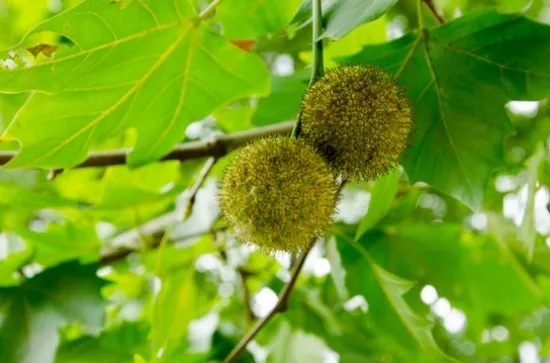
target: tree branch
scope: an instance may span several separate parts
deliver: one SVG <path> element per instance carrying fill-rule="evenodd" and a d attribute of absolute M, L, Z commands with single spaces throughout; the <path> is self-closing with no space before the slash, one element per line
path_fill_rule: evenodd
<path fill-rule="evenodd" d="M 253 129 L 243 132 L 219 136 L 210 140 L 196 141 L 178 144 L 171 152 L 160 160 L 179 160 L 181 161 L 206 157 L 222 157 L 232 150 L 255 139 L 276 134 L 281 134 L 290 133 L 295 122 L 290 121 Z M 121 165 L 126 164 L 126 157 L 133 150 L 129 149 L 121 149 L 117 150 L 92 152 L 85 161 L 74 168 L 93 167 L 104 167 L 114 165 Z M 3 151 L 0 154 L 0 166 L 6 164 L 15 156 L 17 152 Z"/>
<path fill-rule="evenodd" d="M 122 260 L 129 256 L 131 254 L 138 251 L 138 248 L 122 247 L 116 248 L 105 248 L 101 253 L 101 257 L 98 263 L 104 265 L 112 264 Z M 173 242 L 183 241 L 187 239 L 196 238 L 200 237 L 205 234 L 213 232 L 215 230 L 209 229 L 210 230 L 201 231 L 188 234 L 178 238 Z M 159 247 L 162 241 L 162 233 L 159 235 L 155 235 L 152 243 L 147 247 L 150 249 L 154 249 Z"/>
<path fill-rule="evenodd" d="M 317 240 L 314 240 L 307 249 L 302 252 L 297 262 L 292 271 L 290 280 L 284 287 L 279 294 L 277 303 L 273 309 L 264 317 L 258 321 L 254 326 L 241 340 L 238 344 L 228 356 L 223 363 L 230 363 L 235 362 L 238 357 L 245 349 L 247 345 L 277 314 L 285 311 L 288 309 L 290 297 L 295 286 L 299 275 L 301 271 L 309 253 Z"/>
<path fill-rule="evenodd" d="M 215 164 L 217 159 L 214 157 L 210 157 L 206 162 L 200 172 L 194 185 L 190 190 L 188 198 L 183 215 L 184 220 L 188 218 L 191 215 L 198 191 L 204 182 L 207 176 Z"/>
<path fill-rule="evenodd" d="M 140 246 L 134 246 L 135 241 L 140 239 L 140 236 L 145 235 L 153 237 L 153 241 L 147 248 L 155 248 L 159 247 L 166 228 L 173 224 L 187 219 L 193 207 L 196 197 L 198 191 L 204 182 L 208 174 L 212 169 L 216 162 L 216 157 L 210 157 L 206 162 L 200 172 L 187 197 L 187 205 L 182 219 L 181 213 L 174 211 L 161 216 L 154 219 L 133 229 L 114 237 L 110 243 L 118 247 L 104 249 L 101 254 L 100 263 L 105 264 L 112 263 L 123 259 L 133 252 L 138 250 Z M 183 238 L 184 239 L 200 236 L 205 233 L 212 232 L 211 230 L 196 234 L 192 234 Z"/>
<path fill-rule="evenodd" d="M 242 287 L 243 299 L 246 311 L 246 315 L 247 321 L 245 326 L 254 321 L 256 317 L 255 316 L 252 310 L 251 305 L 250 292 L 247 285 L 247 279 L 248 275 L 245 270 L 238 267 L 237 272 L 239 276 Z"/>
<path fill-rule="evenodd" d="M 423 0 L 424 3 L 434 16 L 440 24 L 442 24 L 446 23 L 446 20 L 443 14 L 440 13 L 440 12 L 435 5 L 433 1 L 434 0 Z"/>

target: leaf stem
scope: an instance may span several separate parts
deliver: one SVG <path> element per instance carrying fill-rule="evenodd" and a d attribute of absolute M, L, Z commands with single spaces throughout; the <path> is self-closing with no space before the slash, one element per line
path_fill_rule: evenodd
<path fill-rule="evenodd" d="M 215 0 L 205 8 L 198 16 L 199 20 L 203 20 L 209 16 L 216 8 L 222 1 L 223 0 Z"/>
<path fill-rule="evenodd" d="M 323 41 L 320 37 L 322 33 L 323 29 L 322 13 L 321 0 L 313 0 L 312 3 L 312 69 L 309 87 L 311 87 L 318 79 L 324 75 L 323 46 Z M 299 115 L 292 132 L 291 137 L 296 138 L 299 136 L 301 129 L 301 118 Z"/>
<path fill-rule="evenodd" d="M 395 73 L 394 78 L 396 80 L 398 79 L 413 56 L 421 41 L 421 34 L 419 29 L 419 34 L 405 58 L 401 64 L 401 65 L 397 72 Z"/>
<path fill-rule="evenodd" d="M 417 0 L 417 13 L 418 23 L 419 35 L 420 35 L 424 28 L 423 16 L 422 13 L 422 4 L 424 0 Z"/>
<path fill-rule="evenodd" d="M 394 77 L 395 80 L 398 80 L 405 68 L 411 59 L 414 55 L 417 48 L 422 40 L 423 40 L 425 31 L 424 26 L 422 12 L 422 4 L 425 0 L 417 0 L 417 7 L 418 29 L 418 35 L 413 44 L 402 63 L 400 67 L 395 74 Z"/>
<path fill-rule="evenodd" d="M 284 287 L 279 294 L 277 303 L 273 309 L 264 317 L 257 322 L 254 326 L 241 340 L 238 344 L 223 362 L 224 363 L 230 363 L 235 362 L 238 357 L 245 349 L 247 345 L 277 314 L 286 311 L 288 307 L 291 294 L 296 284 L 299 275 L 303 267 L 308 255 L 317 240 L 314 240 L 307 249 L 302 252 L 297 262 L 293 268 L 289 282 Z"/>
<path fill-rule="evenodd" d="M 434 16 L 440 24 L 442 24 L 446 23 L 446 20 L 443 14 L 438 10 L 433 1 L 434 0 L 422 0 L 424 1 L 424 3 Z"/>

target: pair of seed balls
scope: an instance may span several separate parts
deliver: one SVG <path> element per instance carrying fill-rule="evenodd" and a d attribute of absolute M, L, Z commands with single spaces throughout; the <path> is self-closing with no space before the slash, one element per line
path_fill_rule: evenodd
<path fill-rule="evenodd" d="M 310 87 L 303 98 L 298 117 L 301 121 L 300 139 L 285 137 L 270 137 L 256 141 L 241 149 L 230 163 L 221 182 L 220 203 L 222 212 L 238 239 L 255 245 L 269 253 L 282 251 L 295 252 L 305 249 L 313 239 L 323 234 L 330 225 L 339 196 L 336 180 L 336 175 L 352 181 L 372 180 L 392 170 L 397 166 L 402 152 L 407 146 L 412 123 L 410 107 L 404 95 L 402 87 L 383 71 L 373 66 L 354 65 L 341 67 L 331 70 Z"/>

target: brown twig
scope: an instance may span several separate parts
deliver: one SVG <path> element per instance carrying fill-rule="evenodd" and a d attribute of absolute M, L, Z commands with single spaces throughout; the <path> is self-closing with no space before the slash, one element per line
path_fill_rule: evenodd
<path fill-rule="evenodd" d="M 148 244 L 147 248 L 155 248 L 159 247 L 166 229 L 169 225 L 183 221 L 178 212 L 174 211 L 156 218 L 129 231 L 123 233 L 115 237 L 111 240 L 111 244 L 119 247 L 105 249 L 101 254 L 100 262 L 105 264 L 119 261 L 138 249 L 138 246 L 134 246 L 135 240 L 140 240 L 142 236 L 147 236 L 152 238 L 152 242 Z M 191 210 L 194 204 L 196 197 L 198 191 L 204 182 L 208 174 L 212 169 L 216 162 L 216 158 L 210 157 L 205 163 L 194 184 L 190 189 L 187 202 L 187 209 Z M 205 233 L 212 232 L 212 230 L 208 230 L 197 235 L 199 236 Z M 188 215 L 185 215 L 183 220 L 187 219 Z M 195 237 L 192 235 L 186 238 Z"/>
<path fill-rule="evenodd" d="M 204 182 L 207 176 L 215 164 L 217 159 L 214 157 L 210 157 L 206 162 L 200 172 L 197 178 L 195 183 L 189 192 L 188 198 L 183 215 L 184 220 L 188 218 L 192 212 L 195 202 L 198 191 Z"/>
<path fill-rule="evenodd" d="M 189 142 L 179 144 L 167 155 L 160 160 L 178 160 L 182 161 L 207 157 L 222 157 L 230 151 L 255 139 L 276 134 L 289 134 L 294 126 L 294 122 L 290 121 L 253 129 L 243 132 L 219 136 L 210 140 Z M 104 167 L 114 165 L 122 165 L 126 163 L 126 158 L 132 149 L 119 149 L 117 150 L 93 152 L 88 155 L 87 159 L 78 165 L 73 168 L 94 167 Z M 0 151 L 0 166 L 7 164 L 10 160 L 16 156 L 17 152 L 9 151 Z"/>
<path fill-rule="evenodd" d="M 118 248 L 114 248 L 104 249 L 101 254 L 101 257 L 98 263 L 104 265 L 115 263 L 127 257 L 131 254 L 139 250 L 135 248 L 125 247 L 120 247 Z M 171 242 L 173 243 L 203 236 L 204 234 L 211 233 L 214 231 L 218 231 L 221 229 L 210 229 L 207 230 L 196 232 L 181 236 Z M 154 240 L 149 244 L 148 249 L 154 249 L 159 247 L 163 239 L 163 233 L 154 236 Z"/>
<path fill-rule="evenodd" d="M 442 24 L 446 23 L 446 19 L 442 13 L 438 10 L 433 1 L 434 0 L 423 0 L 424 3 L 434 16 L 440 24 Z"/>
<path fill-rule="evenodd" d="M 264 317 L 257 322 L 241 340 L 224 361 L 224 363 L 230 363 L 235 362 L 238 357 L 245 349 L 247 345 L 278 313 L 285 312 L 288 308 L 291 295 L 303 266 L 308 255 L 315 243 L 314 240 L 307 249 L 302 252 L 297 262 L 292 271 L 290 280 L 284 287 L 279 294 L 277 303 L 273 309 Z"/>
<path fill-rule="evenodd" d="M 239 267 L 235 269 L 239 276 L 241 285 L 242 285 L 243 299 L 246 311 L 245 322 L 245 327 L 248 327 L 249 323 L 255 321 L 256 318 L 252 310 L 250 300 L 250 293 L 246 281 L 249 276 L 256 275 L 252 272 L 243 267 Z M 221 258 L 225 264 L 228 264 L 228 259 L 226 249 L 226 243 L 225 234 L 221 231 L 217 231 L 213 233 L 216 244 L 215 245 L 219 250 Z"/>
<path fill-rule="evenodd" d="M 242 287 L 243 299 L 246 311 L 247 324 L 245 326 L 249 323 L 254 321 L 256 318 L 253 312 L 251 307 L 251 303 L 250 292 L 247 285 L 247 278 L 249 275 L 249 273 L 242 269 L 236 269 L 239 276 Z"/>

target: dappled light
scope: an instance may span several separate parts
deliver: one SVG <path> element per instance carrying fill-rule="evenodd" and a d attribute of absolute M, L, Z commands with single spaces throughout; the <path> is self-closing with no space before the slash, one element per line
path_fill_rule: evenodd
<path fill-rule="evenodd" d="M 499 0 L 0 0 L 0 363 L 539 363 L 550 363 L 550 0 Z"/>

